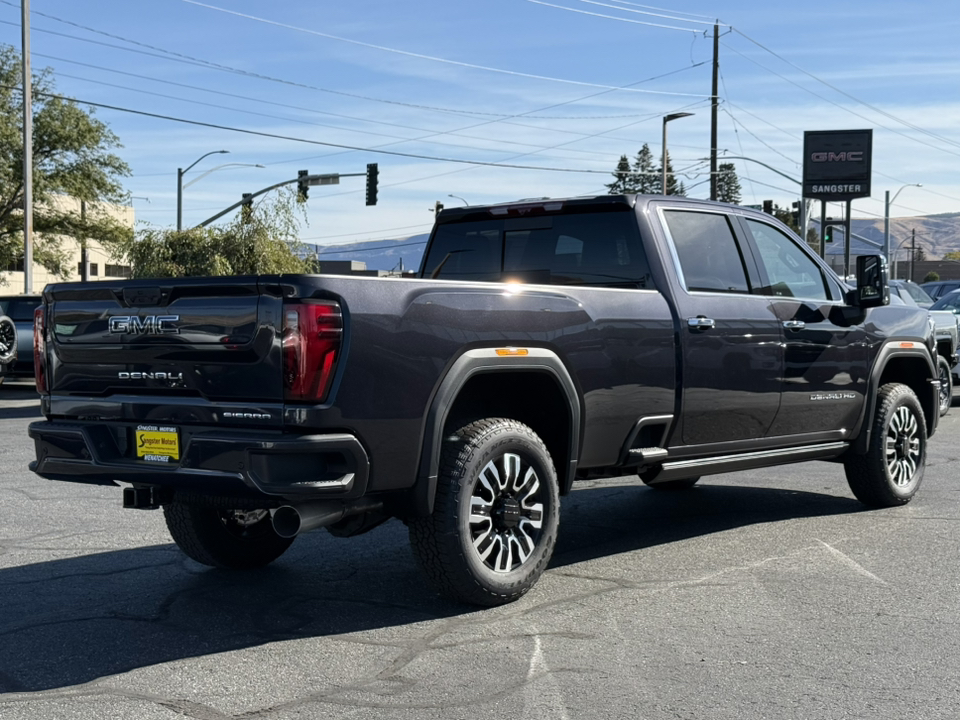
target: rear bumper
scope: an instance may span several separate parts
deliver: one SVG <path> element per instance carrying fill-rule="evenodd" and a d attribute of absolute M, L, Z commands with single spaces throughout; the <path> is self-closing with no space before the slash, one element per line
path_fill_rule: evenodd
<path fill-rule="evenodd" d="M 206 494 L 262 495 L 295 499 L 330 497 L 348 499 L 362 496 L 366 490 L 369 468 L 368 456 L 357 438 L 345 433 L 313 435 L 262 434 L 206 428 L 181 428 L 181 460 L 168 463 L 149 462 L 132 457 L 132 424 L 107 425 L 77 421 L 40 421 L 29 425 L 29 436 L 35 440 L 37 460 L 30 464 L 30 469 L 46 479 L 104 485 L 120 482 L 154 485 Z"/>

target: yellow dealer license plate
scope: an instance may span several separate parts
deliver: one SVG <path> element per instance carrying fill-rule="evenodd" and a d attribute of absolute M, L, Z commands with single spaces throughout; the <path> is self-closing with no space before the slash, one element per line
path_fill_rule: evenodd
<path fill-rule="evenodd" d="M 161 462 L 165 463 L 178 460 L 180 456 L 179 439 L 177 428 L 167 426 L 141 425 L 136 428 L 135 435 L 135 442 L 137 458 L 153 462 Z"/>

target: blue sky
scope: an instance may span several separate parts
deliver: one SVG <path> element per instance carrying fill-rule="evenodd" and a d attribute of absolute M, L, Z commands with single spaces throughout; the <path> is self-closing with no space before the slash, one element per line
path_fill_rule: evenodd
<path fill-rule="evenodd" d="M 211 150 L 227 149 L 231 154 L 206 157 L 184 179 L 184 224 L 195 224 L 238 200 L 242 194 L 294 177 L 301 168 L 314 173 L 362 173 L 369 161 L 380 164 L 379 205 L 365 207 L 363 178 L 344 178 L 339 186 L 312 188 L 303 240 L 323 244 L 405 236 L 429 230 L 435 201 L 455 205 L 602 193 L 621 153 L 633 156 L 645 142 L 659 155 L 663 114 L 682 111 L 695 114 L 669 124 L 670 158 L 692 196 L 707 197 L 712 40 L 706 36 L 716 18 L 722 23 L 719 146 L 727 155 L 748 157 L 799 178 L 803 131 L 874 128 L 873 197 L 854 202 L 855 216 L 882 216 L 884 192 L 915 182 L 898 196 L 893 217 L 960 211 L 960 25 L 955 2 L 924 0 L 907 3 L 808 0 L 804 3 L 684 0 L 655 6 L 622 0 L 490 0 L 479 2 L 336 0 L 266 3 L 249 0 L 31 0 L 34 68 L 51 67 L 58 90 L 79 100 L 287 138 L 280 139 L 100 108 L 95 111 L 119 136 L 134 174 L 125 181 L 139 220 L 164 227 L 175 224 L 177 171 Z M 771 199 L 785 206 L 797 197 L 796 185 L 756 163 L 737 160 L 745 204 Z M 0 0 L 0 42 L 20 47 L 20 0 Z M 201 177 L 203 173 L 225 163 L 238 163 Z"/>

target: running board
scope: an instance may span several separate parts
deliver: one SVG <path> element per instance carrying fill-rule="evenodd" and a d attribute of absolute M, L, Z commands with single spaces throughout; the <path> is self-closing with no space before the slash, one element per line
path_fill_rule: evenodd
<path fill-rule="evenodd" d="M 663 463 L 658 472 L 645 482 L 651 484 L 706 475 L 745 470 L 812 460 L 820 460 L 834 458 L 844 453 L 851 444 L 847 442 L 834 442 L 807 446 L 688 460 L 680 460 Z"/>

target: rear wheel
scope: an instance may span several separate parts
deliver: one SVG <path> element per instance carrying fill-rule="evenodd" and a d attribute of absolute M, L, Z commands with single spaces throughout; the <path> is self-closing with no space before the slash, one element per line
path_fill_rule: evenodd
<path fill-rule="evenodd" d="M 940 416 L 944 416 L 950 409 L 952 402 L 952 394 L 953 386 L 951 370 L 949 363 L 943 356 L 938 355 L 938 372 L 940 384 L 939 401 L 939 410 Z"/>
<path fill-rule="evenodd" d="M 559 490 L 553 462 L 543 441 L 527 426 L 510 419 L 493 418 L 471 423 L 457 430 L 442 450 L 434 514 L 410 522 L 410 539 L 416 558 L 435 587 L 445 596 L 467 603 L 490 606 L 512 602 L 526 593 L 539 580 L 554 550 L 559 519 Z"/>
<path fill-rule="evenodd" d="M 0 365 L 5 365 L 10 363 L 17 358 L 17 336 L 15 324 L 10 318 L 4 315 L 0 315 Z"/>
<path fill-rule="evenodd" d="M 175 501 L 164 505 L 164 514 L 167 526 L 175 542 L 186 555 L 202 564 L 228 569 L 251 569 L 265 566 L 283 554 L 292 543 L 295 538 L 282 538 L 274 531 L 269 510 L 223 509 L 213 506 Z"/>
<path fill-rule="evenodd" d="M 893 383 L 882 386 L 878 393 L 875 414 L 872 423 L 872 433 L 867 452 L 862 455 L 852 455 L 845 460 L 844 466 L 849 486 L 857 499 L 870 507 L 889 507 L 906 504 L 916 494 L 923 478 L 926 454 L 926 428 L 923 411 L 913 391 L 905 385 Z"/>

